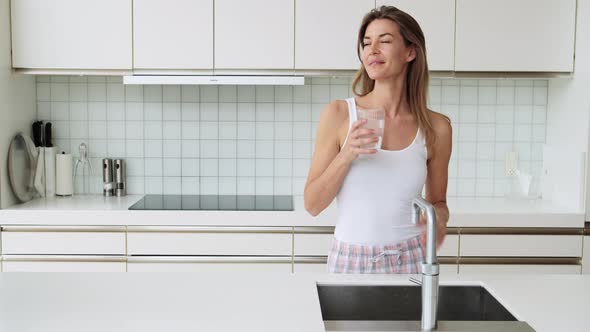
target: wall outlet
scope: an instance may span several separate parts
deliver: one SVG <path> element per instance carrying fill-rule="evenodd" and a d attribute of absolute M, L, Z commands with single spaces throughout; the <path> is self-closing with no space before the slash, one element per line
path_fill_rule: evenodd
<path fill-rule="evenodd" d="M 513 151 L 509 151 L 511 152 L 506 152 L 505 159 L 506 164 L 505 165 L 506 175 L 509 176 L 516 176 L 516 172 L 518 168 L 517 161 L 517 152 Z"/>

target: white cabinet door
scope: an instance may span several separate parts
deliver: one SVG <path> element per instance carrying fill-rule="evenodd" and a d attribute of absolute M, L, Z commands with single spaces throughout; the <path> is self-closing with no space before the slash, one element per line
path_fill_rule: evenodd
<path fill-rule="evenodd" d="M 3 257 L 2 266 L 3 272 L 126 272 L 126 257 L 120 257 L 74 256 L 61 256 L 57 255 L 53 256 L 47 255 L 40 256 L 30 255 L 11 255 Z"/>
<path fill-rule="evenodd" d="M 586 274 L 590 274 L 590 236 L 585 236 L 584 239 L 584 244 L 583 259 L 582 263 L 583 273 Z"/>
<path fill-rule="evenodd" d="M 208 257 L 204 256 L 198 257 L 182 256 L 184 257 L 145 256 L 143 257 L 129 257 L 128 262 L 128 272 L 211 272 L 238 273 L 258 272 L 288 274 L 292 273 L 292 257 Z"/>
<path fill-rule="evenodd" d="M 215 0 L 215 69 L 293 69 L 294 31 L 294 0 L 275 0 L 271 1 L 261 0 Z"/>
<path fill-rule="evenodd" d="M 327 256 L 331 249 L 334 238 L 334 227 L 296 227 L 294 230 L 294 256 Z"/>
<path fill-rule="evenodd" d="M 13 68 L 80 69 L 132 69 L 132 25 L 131 0 L 20 0 L 11 2 Z"/>
<path fill-rule="evenodd" d="M 327 256 L 323 257 L 294 257 L 293 273 L 328 273 L 327 260 Z"/>
<path fill-rule="evenodd" d="M 213 69 L 213 0 L 134 0 L 133 7 L 133 45 L 134 69 Z"/>
<path fill-rule="evenodd" d="M 450 275 L 457 274 L 458 272 L 458 265 L 456 264 L 440 264 L 439 267 L 439 273 L 442 275 Z"/>
<path fill-rule="evenodd" d="M 67 227 L 51 226 L 47 227 L 23 226 L 12 226 L 3 228 L 2 237 L 2 254 L 23 255 L 125 255 L 125 236 L 124 227 L 111 226 Z"/>
<path fill-rule="evenodd" d="M 360 62 L 357 55 L 357 44 L 358 30 L 364 15 L 374 8 L 375 2 L 371 0 L 296 0 L 295 29 L 295 69 L 356 70 L 360 68 Z"/>
<path fill-rule="evenodd" d="M 573 71 L 574 42 L 576 15 L 576 0 L 457 0 L 455 66 L 455 71 L 472 71 L 567 72 Z"/>
<path fill-rule="evenodd" d="M 459 274 L 580 274 L 581 270 L 581 265 L 560 265 L 542 264 L 538 265 L 534 264 L 459 264 Z"/>
<path fill-rule="evenodd" d="M 447 234 L 442 245 L 437 251 L 437 256 L 441 257 L 457 257 L 459 253 L 459 235 L 455 234 Z"/>
<path fill-rule="evenodd" d="M 582 235 L 509 235 L 475 234 L 461 234 L 460 257 L 472 257 L 477 256 L 488 257 L 492 256 L 503 257 L 581 257 L 582 255 Z"/>
<path fill-rule="evenodd" d="M 425 36 L 429 70 L 434 71 L 454 71 L 454 48 L 455 26 L 455 0 L 376 0 L 377 7 L 384 5 L 392 5 L 412 16 L 419 24 Z"/>
<path fill-rule="evenodd" d="M 261 255 L 292 256 L 292 228 L 288 227 L 262 228 L 255 228 L 241 227 L 237 228 L 227 227 L 210 228 L 206 227 L 136 227 L 128 226 L 127 247 L 129 255 Z"/>

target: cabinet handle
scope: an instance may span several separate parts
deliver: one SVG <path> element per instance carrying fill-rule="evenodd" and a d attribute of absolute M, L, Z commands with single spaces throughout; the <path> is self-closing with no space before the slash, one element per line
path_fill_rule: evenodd
<path fill-rule="evenodd" d="M 200 226 L 163 226 L 165 227 L 157 226 L 128 226 L 128 232 L 151 232 L 164 233 L 168 232 L 193 233 L 260 233 L 283 234 L 292 234 L 294 228 L 290 227 L 238 227 Z"/>
<path fill-rule="evenodd" d="M 4 261 L 27 262 L 126 262 L 127 257 L 123 256 L 96 256 L 74 255 L 3 255 L 2 258 Z"/>
<path fill-rule="evenodd" d="M 293 228 L 295 234 L 334 234 L 335 228 L 334 226 L 297 226 Z M 446 235 L 453 234 L 459 234 L 459 228 L 450 227 L 446 229 Z"/>
<path fill-rule="evenodd" d="M 333 234 L 335 230 L 335 227 L 327 226 L 323 226 L 319 227 L 294 227 L 294 233 L 297 234 Z"/>
<path fill-rule="evenodd" d="M 319 257 L 296 257 L 294 258 L 294 262 L 295 264 L 300 263 L 322 264 L 326 264 L 327 262 L 327 256 L 323 256 Z"/>
<path fill-rule="evenodd" d="M 134 256 L 130 256 L 127 260 L 128 263 L 254 263 L 277 264 L 288 264 L 292 263 L 292 259 L 290 256 L 276 257 L 262 257 L 240 256 L 228 256 L 224 257 L 212 256 L 187 256 L 144 256 L 138 257 Z"/>
<path fill-rule="evenodd" d="M 576 257 L 472 257 L 474 258 L 466 257 L 461 257 L 457 260 L 459 264 L 526 264 L 549 265 L 561 264 L 566 265 L 581 265 L 581 259 Z"/>
<path fill-rule="evenodd" d="M 499 227 L 495 228 L 491 227 L 488 228 L 484 227 L 468 227 L 459 229 L 460 235 L 471 234 L 502 235 L 582 235 L 584 230 L 580 228 L 557 228 L 535 227 Z"/>
<path fill-rule="evenodd" d="M 126 226 L 37 226 L 32 225 L 28 226 L 2 226 L 1 229 L 4 232 L 122 232 L 126 232 Z"/>

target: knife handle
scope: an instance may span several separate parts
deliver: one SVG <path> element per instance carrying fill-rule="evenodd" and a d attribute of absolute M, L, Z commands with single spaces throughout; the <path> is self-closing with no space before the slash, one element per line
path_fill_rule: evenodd
<path fill-rule="evenodd" d="M 44 132 L 44 138 L 45 136 L 44 145 L 46 147 L 53 147 L 52 142 L 51 144 L 52 138 L 52 126 L 51 122 L 47 122 L 45 125 Z"/>

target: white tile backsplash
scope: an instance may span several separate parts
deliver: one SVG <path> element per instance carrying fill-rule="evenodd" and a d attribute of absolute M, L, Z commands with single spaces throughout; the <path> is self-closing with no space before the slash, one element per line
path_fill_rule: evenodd
<path fill-rule="evenodd" d="M 238 103 L 237 106 L 237 117 L 238 121 L 256 121 L 256 116 L 255 103 Z"/>
<path fill-rule="evenodd" d="M 181 146 L 182 145 L 181 149 L 182 157 L 185 158 L 198 158 L 200 154 L 200 150 L 199 141 L 197 140 L 182 140 Z"/>
<path fill-rule="evenodd" d="M 219 194 L 222 195 L 235 195 L 237 188 L 237 178 L 235 177 L 220 176 L 218 186 L 219 184 Z"/>
<path fill-rule="evenodd" d="M 180 121 L 181 119 L 181 105 L 182 104 L 178 103 L 165 102 L 164 104 L 163 102 L 163 120 L 168 121 Z"/>
<path fill-rule="evenodd" d="M 263 176 L 268 177 L 272 177 L 274 174 L 274 163 L 272 159 L 256 159 L 255 166 L 255 173 L 257 177 Z"/>
<path fill-rule="evenodd" d="M 163 157 L 166 158 L 179 158 L 183 155 L 181 154 L 182 144 L 180 140 L 164 140 L 162 145 L 163 151 Z"/>
<path fill-rule="evenodd" d="M 205 158 L 214 159 L 219 158 L 219 141 L 217 140 L 201 140 L 200 143 L 200 158 Z"/>
<path fill-rule="evenodd" d="M 200 190 L 199 178 L 195 176 L 196 177 L 187 177 L 183 176 L 182 178 L 181 187 L 181 193 L 184 195 L 198 195 Z"/>
<path fill-rule="evenodd" d="M 181 177 L 177 177 L 169 176 L 168 177 L 164 177 L 163 184 L 163 192 L 164 194 L 173 195 L 177 195 L 181 194 L 182 189 L 181 184 Z"/>
<path fill-rule="evenodd" d="M 239 176 L 237 179 L 237 194 L 240 195 L 251 195 L 255 194 L 255 178 L 250 176 Z"/>
<path fill-rule="evenodd" d="M 218 149 L 219 147 L 219 158 L 236 158 L 237 156 L 237 141 L 233 140 L 221 140 L 220 139 Z"/>
<path fill-rule="evenodd" d="M 166 177 L 180 177 L 182 173 L 181 160 L 180 158 L 168 158 L 163 160 L 163 175 Z"/>
<path fill-rule="evenodd" d="M 185 158 L 181 159 L 181 173 L 182 177 L 198 177 L 199 175 L 199 159 L 191 158 Z"/>
<path fill-rule="evenodd" d="M 180 86 L 172 85 L 168 86 L 163 86 L 163 101 L 166 102 L 180 102 L 181 100 L 181 95 Z"/>
<path fill-rule="evenodd" d="M 237 119 L 237 103 L 231 103 L 223 102 L 225 103 L 220 103 L 218 109 L 219 117 L 218 115 L 219 121 L 236 121 Z"/>
<path fill-rule="evenodd" d="M 303 187 L 307 179 L 321 112 L 329 101 L 352 96 L 350 84 L 353 77 L 307 77 L 305 86 L 194 86 L 122 85 L 120 77 L 84 77 L 52 76 L 37 80 L 37 115 L 40 120 L 53 121 L 55 142 L 60 150 L 76 152 L 80 142 L 88 142 L 92 162 L 99 167 L 103 157 L 125 157 L 128 163 L 128 187 L 130 193 L 224 194 L 294 194 L 297 207 L 302 207 Z M 428 107 L 449 116 L 453 125 L 453 152 L 449 166 L 448 196 L 504 196 L 508 187 L 504 166 L 506 151 L 517 151 L 520 167 L 539 176 L 542 165 L 542 149 L 546 136 L 547 81 L 512 79 L 432 79 L 429 86 Z M 94 184 L 96 192 L 100 192 L 101 178 L 95 175 Z"/>

